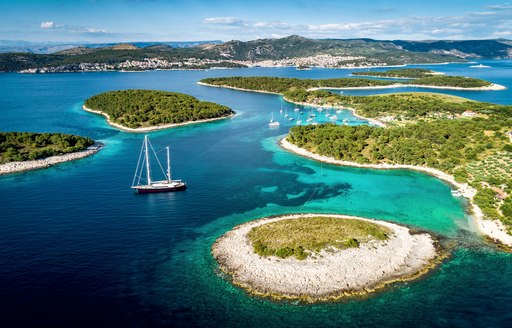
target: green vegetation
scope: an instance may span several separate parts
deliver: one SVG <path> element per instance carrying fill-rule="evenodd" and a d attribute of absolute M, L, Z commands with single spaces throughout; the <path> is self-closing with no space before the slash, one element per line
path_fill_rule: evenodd
<path fill-rule="evenodd" d="M 357 78 L 346 78 L 324 79 L 315 80 L 311 79 L 284 78 L 272 77 L 221 77 L 219 78 L 209 78 L 201 80 L 201 82 L 212 85 L 233 87 L 256 91 L 263 91 L 281 93 L 291 90 L 296 90 L 316 88 L 341 88 L 366 87 L 387 86 L 395 84 L 397 82 L 371 79 Z M 430 76 L 406 82 L 400 82 L 403 84 L 418 84 L 429 86 L 460 87 L 465 88 L 488 86 L 492 83 L 477 79 L 453 76 Z"/>
<path fill-rule="evenodd" d="M 283 258 L 294 256 L 300 260 L 307 258 L 311 253 L 315 253 L 332 248 L 344 249 L 349 248 L 358 248 L 360 243 L 364 243 L 373 240 L 386 240 L 391 232 L 388 228 L 371 222 L 355 219 L 348 219 L 332 217 L 305 217 L 297 219 L 286 219 L 274 222 L 268 223 L 252 228 L 248 235 L 249 239 L 253 245 L 254 251 L 261 256 L 277 256 Z"/>
<path fill-rule="evenodd" d="M 73 135 L 57 133 L 39 133 L 17 132 L 0 132 L 0 164 L 18 161 L 23 161 L 32 160 L 79 151 L 83 150 L 94 143 L 91 139 Z"/>
<path fill-rule="evenodd" d="M 131 128 L 137 128 L 181 123 L 214 118 L 226 117 L 234 113 L 230 108 L 210 102 L 201 101 L 191 96 L 185 94 L 170 92 L 150 90 L 124 90 L 120 91 L 112 91 L 93 96 L 85 101 L 85 107 L 100 111 L 109 115 L 111 120 L 115 123 Z"/>
<path fill-rule="evenodd" d="M 289 78 L 269 77 L 222 77 L 220 78 L 207 78 L 200 81 L 204 83 L 217 86 L 224 86 L 240 88 L 248 90 L 281 93 L 291 89 L 327 88 L 356 87 L 383 86 L 394 84 L 392 82 L 368 79 L 350 78 L 325 79 L 321 80 Z"/>
<path fill-rule="evenodd" d="M 355 72 L 351 75 L 362 76 L 374 76 L 379 77 L 402 78 L 408 78 L 413 80 L 405 83 L 417 85 L 434 86 L 446 86 L 464 88 L 474 88 L 490 86 L 490 82 L 478 79 L 459 76 L 433 75 L 434 71 L 423 69 L 412 68 L 408 69 L 398 69 L 379 72 Z"/>
<path fill-rule="evenodd" d="M 462 88 L 473 88 L 486 87 L 491 85 L 490 82 L 474 78 L 465 77 L 459 76 L 451 76 L 439 75 L 437 76 L 429 76 L 414 80 L 409 82 L 411 84 L 415 84 L 429 86 L 448 86 Z"/>
<path fill-rule="evenodd" d="M 352 75 L 359 76 L 374 76 L 378 77 L 401 78 L 420 78 L 433 75 L 434 71 L 426 69 L 412 68 L 405 69 L 397 69 L 382 71 L 373 71 L 357 72 L 353 72 Z"/>
<path fill-rule="evenodd" d="M 355 109 L 357 113 L 369 118 L 381 119 L 385 117 L 395 117 L 387 125 L 393 125 L 420 120 L 429 120 L 443 118 L 454 118 L 459 116 L 468 109 L 483 116 L 489 115 L 493 113 L 503 115 L 510 114 L 510 106 L 504 106 L 493 104 L 473 101 L 463 98 L 432 93 L 408 93 L 390 94 L 370 96 L 355 96 L 341 95 L 324 90 L 307 91 L 303 89 L 292 89 L 283 93 L 284 97 L 289 101 L 301 103 L 308 103 L 321 106 L 346 107 L 350 107 Z"/>
<path fill-rule="evenodd" d="M 203 82 L 220 86 L 224 85 L 252 90 L 269 91 L 283 94 L 286 100 L 297 103 L 306 103 L 317 106 L 348 107 L 366 117 L 386 122 L 387 129 L 368 126 L 337 126 L 331 124 L 293 127 L 288 137 L 289 141 L 312 152 L 342 160 L 366 164 L 393 163 L 432 167 L 453 175 L 458 182 L 467 183 L 479 191 L 474 200 L 488 219 L 501 219 L 512 234 L 512 218 L 510 211 L 512 188 L 511 173 L 512 144 L 507 136 L 512 127 L 512 106 L 507 106 L 473 101 L 458 97 L 429 93 L 409 93 L 369 96 L 346 96 L 324 90 L 305 90 L 309 88 L 321 86 L 326 88 L 341 84 L 350 79 L 306 80 L 263 77 L 203 79 Z M 452 86 L 471 87 L 490 85 L 485 81 L 447 76 L 432 76 L 413 80 L 414 84 L 423 83 L 442 85 L 441 81 L 448 81 Z M 477 115 L 470 118 L 463 115 L 464 111 L 473 111 Z M 365 83 L 366 79 L 354 79 L 357 84 Z"/>
<path fill-rule="evenodd" d="M 502 151 L 508 147 L 508 138 L 503 137 L 512 124 L 512 115 L 491 115 L 487 118 L 479 118 L 463 120 L 440 120 L 387 128 L 379 128 L 367 126 L 338 126 L 331 124 L 312 126 L 298 126 L 291 129 L 287 140 L 312 152 L 342 160 L 366 164 L 393 163 L 432 167 L 453 175 L 458 182 L 465 182 L 476 188 L 478 192 L 474 200 L 488 219 L 499 219 L 512 231 L 512 217 L 502 206 L 510 201 L 512 182 L 510 173 L 512 152 Z M 506 197 L 503 201 L 498 198 L 500 190 Z"/>

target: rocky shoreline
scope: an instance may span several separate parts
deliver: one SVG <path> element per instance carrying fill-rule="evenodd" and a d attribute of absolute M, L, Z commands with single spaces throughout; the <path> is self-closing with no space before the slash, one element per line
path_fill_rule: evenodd
<path fill-rule="evenodd" d="M 406 169 L 418 171 L 426 173 L 444 181 L 455 187 L 460 192 L 463 197 L 467 198 L 470 203 L 474 220 L 479 231 L 494 241 L 505 245 L 512 248 L 512 236 L 506 233 L 505 228 L 500 220 L 485 220 L 481 209 L 473 202 L 473 198 L 476 194 L 476 190 L 467 184 L 458 183 L 453 176 L 439 170 L 427 167 L 399 164 L 362 164 L 354 162 L 344 161 L 313 153 L 305 149 L 295 145 L 283 138 L 279 143 L 282 148 L 304 157 L 331 164 L 354 167 L 378 169 Z"/>
<path fill-rule="evenodd" d="M 80 159 L 89 156 L 98 152 L 104 145 L 100 143 L 94 143 L 93 145 L 88 147 L 84 150 L 77 152 L 54 156 L 36 160 L 16 162 L 12 162 L 0 165 L 0 175 L 3 175 L 27 171 L 40 169 L 47 168 L 53 165 L 66 162 Z"/>
<path fill-rule="evenodd" d="M 296 214 L 259 219 L 239 225 L 216 240 L 212 248 L 212 254 L 219 264 L 222 271 L 230 275 L 234 283 L 256 295 L 278 299 L 298 300 L 308 302 L 335 300 L 349 296 L 367 294 L 394 282 L 415 279 L 432 269 L 443 258 L 437 248 L 437 241 L 428 233 L 412 233 L 409 228 L 388 222 L 341 215 L 311 214 Z M 386 241 L 372 241 L 362 244 L 357 248 L 321 250 L 317 255 L 301 260 L 293 258 L 262 257 L 254 253 L 252 245 L 247 237 L 248 232 L 254 227 L 268 223 L 286 219 L 298 219 L 312 216 L 336 217 L 346 219 L 363 220 L 382 225 L 392 230 L 392 234 Z"/>

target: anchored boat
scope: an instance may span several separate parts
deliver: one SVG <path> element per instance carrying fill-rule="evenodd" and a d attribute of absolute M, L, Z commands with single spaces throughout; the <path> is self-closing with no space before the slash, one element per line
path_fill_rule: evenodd
<path fill-rule="evenodd" d="M 145 135 L 138 162 L 131 188 L 140 193 L 151 193 L 170 192 L 184 190 L 186 189 L 186 183 L 181 180 L 172 180 L 171 175 L 169 146 L 166 147 L 167 155 L 167 172 L 164 172 L 156 154 L 149 140 L 148 135 Z M 158 164 L 167 180 L 153 181 L 152 176 L 149 152 L 150 147 Z M 142 177 L 145 170 L 146 175 L 145 179 Z"/>

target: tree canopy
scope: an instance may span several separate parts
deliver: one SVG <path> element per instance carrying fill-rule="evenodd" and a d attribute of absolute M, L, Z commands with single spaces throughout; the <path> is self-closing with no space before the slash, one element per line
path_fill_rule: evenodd
<path fill-rule="evenodd" d="M 231 115 L 234 113 L 229 107 L 210 102 L 201 101 L 189 95 L 179 93 L 153 90 L 120 90 L 116 91 L 112 91 L 93 96 L 85 101 L 85 106 L 91 109 L 100 111 L 109 115 L 113 122 L 129 128 L 136 128 L 188 122 L 200 120 L 224 117 Z"/>
<path fill-rule="evenodd" d="M 95 142 L 87 137 L 82 137 L 74 135 L 58 133 L 40 133 L 18 132 L 0 132 L 0 164 L 16 161 L 23 161 L 32 160 L 79 151 L 83 150 Z"/>

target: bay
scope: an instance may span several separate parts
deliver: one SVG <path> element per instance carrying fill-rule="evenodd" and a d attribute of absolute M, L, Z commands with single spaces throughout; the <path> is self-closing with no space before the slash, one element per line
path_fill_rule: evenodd
<path fill-rule="evenodd" d="M 288 153 L 277 146 L 277 142 L 294 123 L 279 117 L 280 107 L 292 113 L 295 106 L 283 102 L 280 96 L 244 92 L 199 86 L 196 82 L 205 77 L 240 75 L 244 76 L 261 75 L 313 78 L 346 77 L 352 70 L 316 69 L 300 72 L 292 68 L 254 68 L 232 70 L 75 73 L 43 75 L 0 74 L 0 131 L 64 132 L 87 136 L 105 143 L 106 147 L 95 156 L 42 170 L 0 177 L 0 323 L 4 326 L 273 326 L 441 326 L 507 326 L 512 316 L 509 305 L 512 301 L 512 255 L 498 251 L 472 230 L 464 201 L 451 197 L 449 185 L 427 175 L 404 170 L 382 171 L 339 167 L 323 164 Z M 395 285 L 385 291 L 360 299 L 327 304 L 305 305 L 254 298 L 230 284 L 229 279 L 220 273 L 210 253 L 214 240 L 237 224 L 264 216 L 292 212 L 342 213 L 393 221 L 433 232 L 453 247 L 453 255 L 438 269 L 419 281 Z M 203 100 L 214 101 L 233 108 L 238 115 L 231 119 L 150 133 L 153 145 L 158 149 L 170 144 L 174 177 L 188 181 L 186 192 L 135 196 L 130 188 L 143 135 L 118 131 L 108 126 L 103 118 L 83 111 L 81 106 L 88 97 L 104 91 L 131 88 L 155 89 L 188 93 Z M 468 64 L 454 64 L 421 66 L 450 74 L 483 78 L 508 87 L 512 86 L 512 61 L 483 61 L 490 69 L 471 69 Z M 509 105 L 512 93 L 508 88 L 501 92 L 439 91 L 478 100 Z M 281 120 L 280 129 L 269 129 L 267 124 L 272 112 Z M 363 124 L 346 112 L 339 116 L 350 119 L 350 124 Z M 350 91 L 350 94 L 374 94 L 380 91 Z"/>

